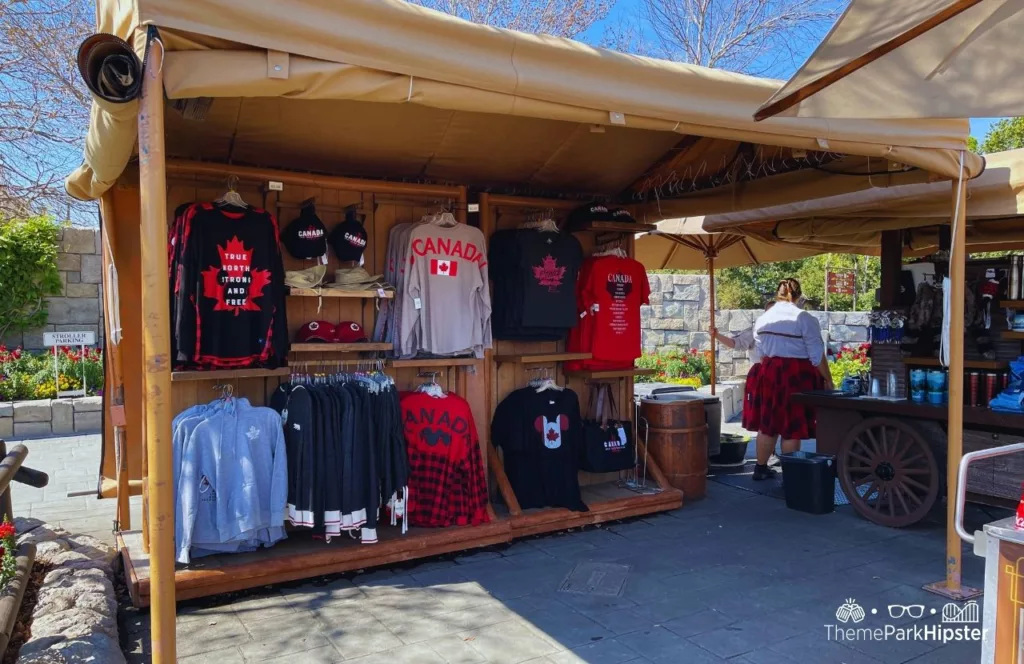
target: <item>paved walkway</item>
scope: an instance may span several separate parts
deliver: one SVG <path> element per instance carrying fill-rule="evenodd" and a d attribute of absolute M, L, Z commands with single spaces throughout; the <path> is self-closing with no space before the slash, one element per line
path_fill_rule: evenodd
<path fill-rule="evenodd" d="M 8 447 L 18 443 L 24 444 L 30 449 L 25 465 L 49 473 L 48 487 L 38 489 L 21 484 L 14 484 L 12 492 L 13 508 L 17 516 L 38 518 L 76 533 L 92 535 L 106 542 L 114 543 L 112 528 L 116 510 L 114 499 L 98 500 L 95 495 L 68 497 L 68 493 L 96 490 L 100 459 L 101 440 L 99 435 L 89 435 L 31 440 L 8 440 Z M 131 499 L 133 525 L 141 524 L 141 496 Z"/>
<path fill-rule="evenodd" d="M 260 662 L 423 664 L 557 664 L 734 663 L 749 664 L 870 664 L 879 663 L 962 664 L 979 661 L 980 646 L 975 642 L 938 643 L 932 640 L 838 641 L 833 626 L 892 629 L 938 624 L 945 601 L 919 588 L 943 574 L 944 534 L 938 527 L 891 530 L 869 524 L 844 508 L 832 515 L 812 516 L 787 510 L 783 502 L 711 482 L 708 498 L 667 514 L 566 534 L 541 537 L 471 555 L 413 564 L 365 574 L 335 576 L 179 605 L 178 652 L 182 664 Z M 51 514 L 64 524 L 108 529 L 113 503 L 91 499 L 60 500 L 56 487 L 77 488 L 91 483 L 98 459 L 98 437 L 30 442 L 32 465 L 51 472 L 52 486 L 31 500 L 22 487 L 14 502 L 18 513 Z M 148 614 L 127 609 L 122 615 L 122 640 L 130 662 L 149 662 Z M 563 585 L 572 572 L 607 594 L 564 592 Z M 975 585 L 982 583 L 982 560 L 965 554 L 965 582 Z M 889 618 L 890 607 L 924 605 L 924 618 Z M 842 606 L 863 608 L 864 620 L 839 623 L 836 613 Z"/>

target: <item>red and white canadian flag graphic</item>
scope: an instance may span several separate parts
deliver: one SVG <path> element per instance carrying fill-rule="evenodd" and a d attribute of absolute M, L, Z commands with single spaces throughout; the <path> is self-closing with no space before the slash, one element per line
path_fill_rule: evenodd
<path fill-rule="evenodd" d="M 435 275 L 455 277 L 458 272 L 458 262 L 453 260 L 430 259 L 430 274 Z"/>

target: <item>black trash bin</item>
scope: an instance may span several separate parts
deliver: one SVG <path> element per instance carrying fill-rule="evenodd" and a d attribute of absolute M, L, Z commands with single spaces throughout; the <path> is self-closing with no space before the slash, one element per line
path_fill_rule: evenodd
<path fill-rule="evenodd" d="M 780 455 L 782 468 L 785 499 L 788 508 L 813 514 L 826 514 L 834 511 L 835 480 L 836 456 L 799 451 Z"/>

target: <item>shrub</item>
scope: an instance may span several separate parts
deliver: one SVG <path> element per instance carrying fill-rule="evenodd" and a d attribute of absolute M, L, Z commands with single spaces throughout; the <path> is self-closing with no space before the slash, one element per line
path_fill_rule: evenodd
<path fill-rule="evenodd" d="M 0 292 L 4 293 L 0 305 L 0 339 L 9 334 L 42 327 L 47 321 L 46 297 L 60 294 L 62 285 L 56 264 L 59 226 L 49 217 L 42 216 L 15 220 L 0 220 Z"/>
<path fill-rule="evenodd" d="M 838 388 L 845 377 L 852 376 L 861 377 L 871 372 L 871 360 L 869 356 L 871 345 L 866 343 L 854 347 L 848 346 L 843 347 L 836 355 L 834 360 L 829 365 L 834 385 Z"/>
<path fill-rule="evenodd" d="M 53 351 L 35 354 L 18 349 L 10 350 L 0 344 L 0 401 L 12 400 L 56 398 L 58 389 L 54 379 L 54 356 Z M 57 362 L 60 368 L 60 391 L 81 390 L 84 372 L 88 394 L 93 395 L 102 394 L 104 375 L 102 350 L 94 349 L 81 350 L 62 347 L 57 349 Z"/>
<path fill-rule="evenodd" d="M 692 348 L 688 350 L 676 350 L 650 354 L 644 353 L 636 362 L 636 366 L 640 368 L 657 370 L 655 374 L 648 376 L 637 376 L 637 382 L 668 382 L 682 384 L 692 384 L 696 387 L 710 383 L 711 366 L 709 356 L 705 353 Z M 683 383 L 680 379 L 689 379 L 689 382 Z"/>

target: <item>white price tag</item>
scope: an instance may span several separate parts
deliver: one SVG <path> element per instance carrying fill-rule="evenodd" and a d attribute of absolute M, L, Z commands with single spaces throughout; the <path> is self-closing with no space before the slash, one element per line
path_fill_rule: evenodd
<path fill-rule="evenodd" d="M 422 308 L 422 303 L 420 298 L 414 298 L 414 308 L 418 310 Z"/>
<path fill-rule="evenodd" d="M 386 291 L 382 288 L 377 289 L 377 294 L 379 298 L 385 298 L 386 296 Z"/>

